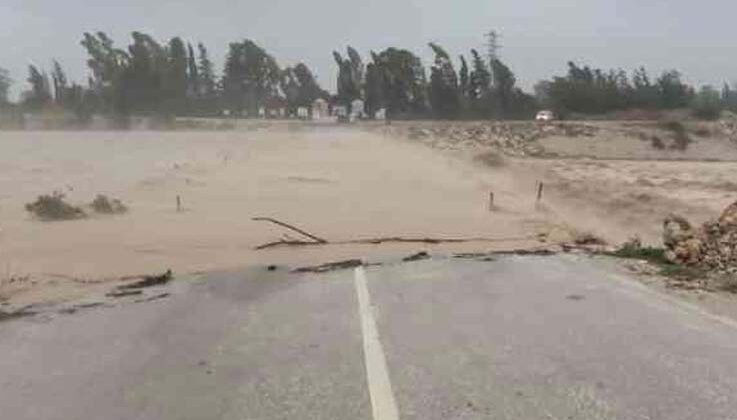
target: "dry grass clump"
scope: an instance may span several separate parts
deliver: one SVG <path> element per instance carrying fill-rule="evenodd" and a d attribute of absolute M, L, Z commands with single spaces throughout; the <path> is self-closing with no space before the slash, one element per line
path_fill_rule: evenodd
<path fill-rule="evenodd" d="M 90 205 L 90 206 L 95 213 L 104 214 L 122 214 L 128 212 L 128 207 L 122 203 L 119 199 L 110 198 L 102 194 L 99 194 Z"/>

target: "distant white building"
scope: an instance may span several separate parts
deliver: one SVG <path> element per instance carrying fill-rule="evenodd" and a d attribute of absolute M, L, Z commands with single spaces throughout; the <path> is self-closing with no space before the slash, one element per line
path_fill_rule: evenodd
<path fill-rule="evenodd" d="M 364 101 L 360 100 L 361 99 L 357 99 L 351 102 L 351 119 L 361 119 L 365 117 L 365 114 Z"/>
<path fill-rule="evenodd" d="M 348 108 L 342 105 L 338 105 L 333 107 L 333 114 L 338 120 L 339 121 L 348 121 L 350 120 L 350 116 L 348 114 Z"/>
<path fill-rule="evenodd" d="M 305 120 L 309 119 L 310 115 L 309 110 L 307 107 L 298 107 L 297 110 L 297 118 Z"/>
<path fill-rule="evenodd" d="M 328 102 L 321 98 L 319 98 L 313 102 L 312 107 L 312 113 L 313 119 L 322 119 L 326 118 L 330 116 L 330 111 Z"/>

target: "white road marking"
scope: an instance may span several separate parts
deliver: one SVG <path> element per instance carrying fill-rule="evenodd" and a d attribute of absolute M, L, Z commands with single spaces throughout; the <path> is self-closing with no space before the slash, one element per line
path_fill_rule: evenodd
<path fill-rule="evenodd" d="M 398 420 L 399 416 L 397 407 L 388 373 L 385 356 L 379 337 L 375 319 L 371 307 L 365 272 L 361 266 L 355 269 L 355 286 L 359 303 L 359 314 L 360 314 L 367 379 L 374 420 Z"/>

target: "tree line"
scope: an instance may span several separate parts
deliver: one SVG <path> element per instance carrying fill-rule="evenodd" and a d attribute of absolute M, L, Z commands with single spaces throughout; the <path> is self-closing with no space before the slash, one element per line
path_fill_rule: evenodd
<path fill-rule="evenodd" d="M 257 115 L 259 108 L 266 106 L 279 106 L 291 111 L 303 106 L 310 106 L 318 98 L 330 99 L 329 93 L 320 87 L 309 67 L 302 62 L 282 69 L 273 57 L 251 40 L 230 43 L 222 74 L 218 75 L 206 47 L 201 42 L 194 46 L 177 37 L 161 44 L 149 35 L 141 32 L 132 32 L 130 44 L 125 48 L 117 48 L 112 39 L 103 32 L 84 33 L 81 45 L 87 53 L 87 65 L 90 75 L 85 86 L 70 81 L 57 61 L 53 61 L 51 73 L 34 65 L 29 65 L 27 81 L 29 88 L 23 91 L 18 105 L 28 110 L 60 109 L 73 112 L 81 119 L 87 119 L 97 113 L 119 118 L 137 115 L 168 117 L 187 115 L 208 116 L 221 115 L 225 109 L 236 115 Z M 0 103 L 8 104 L 8 91 L 12 82 L 6 71 L 0 69 Z"/>
<path fill-rule="evenodd" d="M 726 84 L 721 92 L 707 86 L 698 91 L 684 82 L 679 71 L 669 70 L 654 78 L 642 67 L 629 74 L 623 70 L 605 70 L 568 62 L 567 74 L 537 83 L 533 96 L 518 88 L 516 74 L 498 57 L 485 57 L 473 49 L 455 59 L 437 43 L 427 44 L 434 57 L 427 70 L 417 55 L 409 50 L 392 47 L 379 52 L 370 51 L 365 60 L 357 50 L 349 46 L 344 54 L 334 50 L 333 55 L 337 68 L 336 92 L 332 95 L 320 86 L 310 68 L 304 62 L 282 68 L 271 54 L 250 39 L 230 43 L 221 74 L 217 73 L 206 48 L 201 42 L 194 45 L 176 37 L 161 43 L 143 32 L 132 32 L 129 46 L 119 49 L 105 32 L 84 33 L 81 43 L 87 54 L 88 79 L 84 85 L 70 81 L 61 65 L 54 59 L 49 72 L 34 65 L 29 65 L 27 81 L 29 88 L 22 93 L 18 106 L 28 110 L 61 109 L 76 114 L 82 121 L 97 113 L 123 118 L 132 115 L 168 117 L 189 115 L 204 116 L 222 115 L 225 111 L 232 116 L 258 116 L 262 108 L 283 109 L 287 115 L 296 115 L 299 107 L 310 109 L 315 100 L 322 99 L 335 106 L 342 106 L 349 110 L 360 100 L 367 118 L 373 118 L 383 109 L 388 119 L 426 118 L 447 119 L 505 119 L 528 118 L 541 108 L 550 109 L 563 116 L 570 114 L 598 114 L 631 109 L 667 110 L 691 106 L 699 117 L 712 117 L 724 108 L 737 109 L 737 92 Z M 0 105 L 9 104 L 8 93 L 12 82 L 7 71 L 0 69 Z"/>
<path fill-rule="evenodd" d="M 355 49 L 348 46 L 345 59 L 338 51 L 333 53 L 338 69 L 336 101 L 348 108 L 354 100 L 363 100 L 367 117 L 372 118 L 378 110 L 384 109 L 388 118 L 424 118 L 431 117 L 441 119 L 513 118 L 531 115 L 536 108 L 535 99 L 516 86 L 516 78 L 510 69 L 498 59 L 486 60 L 475 50 L 471 50 L 471 66 L 465 56 L 458 56 L 461 63 L 460 71 L 456 71 L 454 63 L 447 51 L 435 43 L 430 43 L 429 47 L 435 56 L 430 68 L 429 77 L 419 57 L 407 49 L 389 48 L 378 53 L 371 51 L 369 63 L 364 64 L 360 55 Z"/>

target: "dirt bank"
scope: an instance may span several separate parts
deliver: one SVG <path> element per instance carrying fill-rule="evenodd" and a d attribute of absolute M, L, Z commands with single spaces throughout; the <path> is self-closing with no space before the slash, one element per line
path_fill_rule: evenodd
<path fill-rule="evenodd" d="M 546 210 L 571 226 L 600 235 L 615 243 L 639 236 L 647 243 L 660 245 L 663 219 L 674 210 L 699 223 L 707 220 L 737 198 L 737 131 L 732 119 L 711 123 L 687 121 L 675 125 L 665 122 L 559 122 L 544 126 L 533 122 L 460 123 L 414 122 L 395 123 L 387 127 L 370 127 L 389 137 L 398 137 L 468 160 L 481 160 L 497 166 L 503 162 L 506 169 L 513 173 L 519 188 L 532 188 L 536 180 L 545 180 Z M 677 134 L 688 141 L 681 150 L 676 139 Z M 657 147 L 652 143 L 655 138 L 661 140 Z"/>

